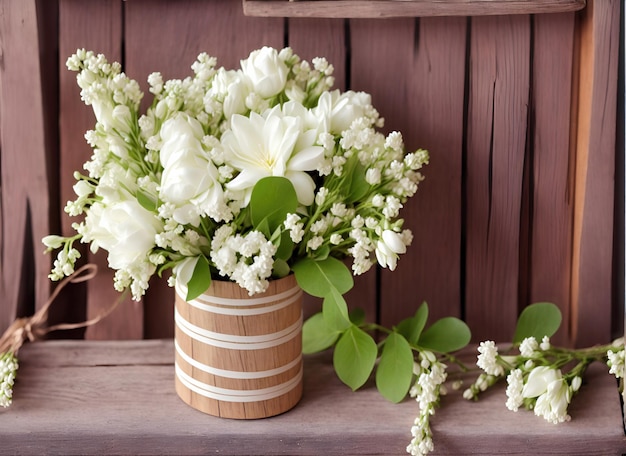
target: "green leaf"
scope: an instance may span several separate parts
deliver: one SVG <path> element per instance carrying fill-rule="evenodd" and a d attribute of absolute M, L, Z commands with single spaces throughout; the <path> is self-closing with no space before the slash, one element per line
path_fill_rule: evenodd
<path fill-rule="evenodd" d="M 469 327 L 462 321 L 454 317 L 445 317 L 437 321 L 423 332 L 419 340 L 418 345 L 423 348 L 442 353 L 449 353 L 460 349 L 466 346 L 469 342 L 471 338 L 471 333 Z"/>
<path fill-rule="evenodd" d="M 357 326 L 362 325 L 365 321 L 366 315 L 365 317 L 365 312 L 363 309 L 359 308 L 353 308 L 349 313 L 349 318 L 351 322 Z"/>
<path fill-rule="evenodd" d="M 273 266 L 272 273 L 273 277 L 279 278 L 286 277 L 291 271 L 289 266 L 287 262 L 279 258 L 274 261 Z"/>
<path fill-rule="evenodd" d="M 342 295 L 332 286 L 331 291 L 324 299 L 322 307 L 322 313 L 327 325 L 333 329 L 340 331 L 346 330 L 351 324 L 349 317 L 347 304 Z"/>
<path fill-rule="evenodd" d="M 407 339 L 410 344 L 417 345 L 428 318 L 429 311 L 427 303 L 423 302 L 416 312 L 414 316 L 403 320 L 398 324 L 396 330 Z"/>
<path fill-rule="evenodd" d="M 347 204 L 355 202 L 363 198 L 367 193 L 370 188 L 370 184 L 365 180 L 366 171 L 365 167 L 361 164 L 356 155 L 355 157 L 347 162 L 344 167 L 344 179 L 343 184 L 340 189 L 340 192 L 344 195 L 344 199 Z"/>
<path fill-rule="evenodd" d="M 275 257 L 286 261 L 290 258 L 293 251 L 294 245 L 291 239 L 289 232 L 285 231 L 280 234 L 280 239 Z"/>
<path fill-rule="evenodd" d="M 403 400 L 410 388 L 413 375 L 413 368 L 414 360 L 412 351 L 410 346 L 406 339 L 400 334 L 396 332 L 392 332 L 387 338 L 384 343 L 383 349 L 376 373 L 376 384 L 379 391 L 383 396 L 392 402 L 397 403 Z"/>
<path fill-rule="evenodd" d="M 278 176 L 269 176 L 258 181 L 253 188 L 249 205 L 252 225 L 268 237 L 283 223 L 288 213 L 295 213 L 298 205 L 297 195 L 292 183 L 286 178 Z"/>
<path fill-rule="evenodd" d="M 321 312 L 319 312 L 308 319 L 304 322 L 302 330 L 303 334 L 302 347 L 303 354 L 309 354 L 322 351 L 328 348 L 334 344 L 338 338 L 341 332 L 333 329 L 327 325 Z"/>
<path fill-rule="evenodd" d="M 198 258 L 191 277 L 187 285 L 187 293 L 186 300 L 189 301 L 194 299 L 199 296 L 207 290 L 211 283 L 211 277 L 209 264 L 207 259 L 202 254 Z"/>
<path fill-rule="evenodd" d="M 334 368 L 341 381 L 347 385 L 354 391 L 362 386 L 368 379 L 374 367 L 378 351 L 377 346 L 372 337 L 356 326 L 352 325 L 341 335 L 335 347 L 333 359 Z"/>
<path fill-rule="evenodd" d="M 332 256 L 320 261 L 315 260 L 307 257 L 295 263 L 292 268 L 299 286 L 309 295 L 317 297 L 326 297 L 335 288 L 340 294 L 344 294 L 352 288 L 354 283 L 352 275 L 350 271 L 344 263 Z"/>
<path fill-rule="evenodd" d="M 517 323 L 513 343 L 520 343 L 527 337 L 535 337 L 539 342 L 545 336 L 551 337 L 559 328 L 561 324 L 562 318 L 561 312 L 555 304 L 546 302 L 542 302 L 529 305 L 521 313 Z"/>
<path fill-rule="evenodd" d="M 139 204 L 145 209 L 151 212 L 157 211 L 158 205 L 158 201 L 156 200 L 150 195 L 141 189 L 138 189 L 135 196 Z"/>

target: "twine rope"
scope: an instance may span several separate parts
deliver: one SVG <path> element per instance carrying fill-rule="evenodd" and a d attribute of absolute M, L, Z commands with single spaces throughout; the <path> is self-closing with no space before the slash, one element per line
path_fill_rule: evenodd
<path fill-rule="evenodd" d="M 123 296 L 94 318 L 82 322 L 74 323 L 62 323 L 48 326 L 47 322 L 49 309 L 65 286 L 71 283 L 79 283 L 87 281 L 93 278 L 97 273 L 97 265 L 90 263 L 82 266 L 69 276 L 63 279 L 55 289 L 41 308 L 30 317 L 17 318 L 6 330 L 0 339 L 0 353 L 9 352 L 16 353 L 26 341 L 34 342 L 43 339 L 48 333 L 59 330 L 68 330 L 91 326 L 97 323 L 111 313 L 123 299 Z"/>

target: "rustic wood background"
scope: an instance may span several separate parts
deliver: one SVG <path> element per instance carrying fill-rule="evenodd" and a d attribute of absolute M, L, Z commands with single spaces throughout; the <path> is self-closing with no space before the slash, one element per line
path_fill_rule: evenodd
<path fill-rule="evenodd" d="M 386 119 L 386 130 L 401 130 L 408 148 L 428 148 L 432 158 L 417 196 L 404 209 L 405 224 L 413 230 L 416 239 L 395 272 L 372 271 L 359 279 L 349 298 L 351 305 L 365 308 L 368 316 L 388 326 L 413 313 L 422 300 L 428 302 L 432 318 L 454 315 L 466 319 L 476 339 L 510 340 L 518 312 L 531 302 L 552 301 L 562 309 L 565 323 L 555 339 L 559 343 L 581 345 L 607 341 L 623 329 L 623 281 L 617 275 L 624 254 L 613 247 L 624 228 L 615 226 L 614 202 L 623 185 L 616 185 L 616 130 L 623 133 L 623 124 L 616 128 L 620 1 L 590 1 L 553 13 L 437 17 L 347 18 L 307 17 L 301 8 L 293 17 L 245 17 L 241 2 L 230 0 L 22 0 L 0 0 L 0 332 L 17 316 L 28 315 L 43 305 L 53 286 L 46 277 L 53 258 L 43 255 L 42 236 L 55 232 L 69 233 L 71 221 L 62 211 L 66 201 L 73 198 L 72 175 L 92 153 L 82 136 L 95 123 L 92 111 L 81 103 L 74 73 L 65 69 L 65 61 L 78 47 L 94 50 L 122 63 L 126 73 L 146 87 L 147 74 L 160 70 L 165 78 L 186 77 L 197 54 L 204 51 L 218 58 L 218 64 L 234 68 L 252 50 L 267 44 L 278 48 L 289 45 L 305 60 L 324 55 L 335 67 L 337 88 L 370 91 L 375 106 Z M 162 282 L 154 281 L 143 303 L 126 302 L 83 335 L 93 339 L 131 339 L 173 337 L 173 291 Z M 93 256 L 85 250 L 83 259 L 100 265 L 99 275 L 86 284 L 69 286 L 52 308 L 51 321 L 76 321 L 95 316 L 117 299 L 104 255 Z M 310 299 L 306 313 L 316 312 L 318 303 Z"/>

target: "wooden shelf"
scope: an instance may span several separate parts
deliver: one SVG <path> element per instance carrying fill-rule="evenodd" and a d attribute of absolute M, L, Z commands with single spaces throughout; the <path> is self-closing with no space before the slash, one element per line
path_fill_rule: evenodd
<path fill-rule="evenodd" d="M 27 345 L 18 352 L 20 366 L 14 390 L 13 406 L 0 410 L 0 454 L 104 454 L 337 455 L 403 455 L 410 438 L 410 429 L 419 408 L 413 399 L 393 405 L 381 397 L 372 382 L 354 394 L 336 378 L 329 353 L 304 357 L 304 394 L 300 404 L 283 415 L 261 420 L 242 421 L 216 418 L 196 411 L 179 399 L 174 390 L 174 349 L 172 339 L 142 341 L 47 341 Z M 626 449 L 619 395 L 614 377 L 608 374 L 606 367 L 596 362 L 588 371 L 582 389 L 569 407 L 572 422 L 554 425 L 525 410 L 514 413 L 505 408 L 504 384 L 496 387 L 477 402 L 463 400 L 460 391 L 452 391 L 431 419 L 436 455 L 481 454 L 517 455 L 524 454 L 603 455 L 625 453 Z"/>
<path fill-rule="evenodd" d="M 550 13 L 574 11 L 582 9 L 586 6 L 586 0 L 429 0 L 275 0 L 242 0 L 244 13 L 248 16 L 275 17 L 359 18 L 421 17 L 436 16 L 472 16 Z"/>

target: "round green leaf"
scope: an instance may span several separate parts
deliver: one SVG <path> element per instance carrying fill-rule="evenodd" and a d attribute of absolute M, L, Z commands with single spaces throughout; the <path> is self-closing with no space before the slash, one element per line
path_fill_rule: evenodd
<path fill-rule="evenodd" d="M 364 310 L 360 308 L 355 308 L 349 311 L 349 318 L 352 323 L 358 326 L 359 326 L 365 323 L 366 316 Z"/>
<path fill-rule="evenodd" d="M 404 337 L 396 332 L 392 332 L 385 341 L 376 374 L 376 384 L 379 391 L 383 396 L 392 402 L 397 403 L 403 400 L 410 388 L 413 375 L 413 368 L 414 360 L 412 351 L 410 345 Z"/>
<path fill-rule="evenodd" d="M 347 329 L 351 324 L 348 312 L 348 308 L 344 298 L 334 287 L 331 292 L 324 299 L 322 307 L 322 313 L 327 325 L 333 329 L 340 331 Z"/>
<path fill-rule="evenodd" d="M 187 285 L 187 293 L 186 300 L 189 301 L 194 299 L 199 296 L 207 290 L 211 283 L 211 275 L 208 260 L 202 254 L 198 258 L 191 277 Z"/>
<path fill-rule="evenodd" d="M 460 349 L 466 346 L 469 342 L 471 338 L 471 333 L 469 327 L 462 321 L 454 317 L 444 317 L 436 322 L 428 328 L 422 332 L 418 345 L 422 348 L 442 353 L 449 353 Z"/>
<path fill-rule="evenodd" d="M 539 341 L 545 336 L 551 337 L 559 328 L 561 323 L 562 317 L 560 310 L 554 303 L 542 302 L 529 305 L 521 313 L 517 323 L 513 343 L 521 343 L 526 337 L 534 337 Z"/>
<path fill-rule="evenodd" d="M 335 347 L 333 359 L 334 368 L 341 381 L 350 387 L 353 391 L 361 387 L 368 379 L 374 367 L 378 351 L 377 346 L 372 337 L 356 326 L 352 325 L 343 333 Z"/>
<path fill-rule="evenodd" d="M 295 213 L 298 205 L 297 195 L 292 183 L 286 178 L 278 176 L 269 176 L 258 181 L 253 188 L 249 205 L 251 220 L 254 227 L 265 234 L 269 238 L 272 233 L 283 223 L 288 213 Z"/>
<path fill-rule="evenodd" d="M 422 332 L 427 320 L 429 311 L 427 303 L 423 302 L 416 312 L 416 314 L 412 317 L 407 318 L 401 321 L 397 326 L 396 330 L 405 337 L 410 344 L 417 345 Z"/>
<path fill-rule="evenodd" d="M 321 312 L 320 312 L 307 319 L 303 325 L 303 341 L 302 350 L 304 354 L 316 353 L 325 350 L 334 344 L 338 338 L 341 332 L 331 329 L 326 323 Z"/>
<path fill-rule="evenodd" d="M 319 297 L 325 297 L 331 293 L 333 288 L 337 290 L 340 294 L 344 294 L 352 288 L 354 283 L 352 275 L 350 271 L 344 263 L 333 257 L 329 257 L 319 261 L 309 258 L 305 258 L 294 264 L 292 268 L 299 286 L 307 293 L 312 296 Z"/>

